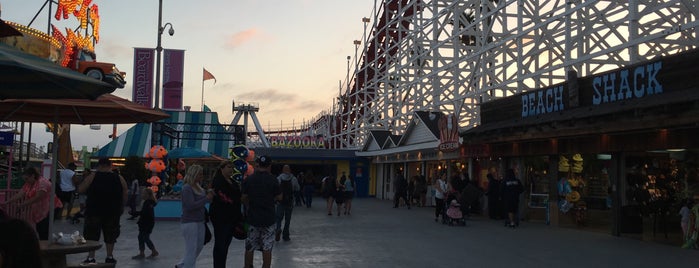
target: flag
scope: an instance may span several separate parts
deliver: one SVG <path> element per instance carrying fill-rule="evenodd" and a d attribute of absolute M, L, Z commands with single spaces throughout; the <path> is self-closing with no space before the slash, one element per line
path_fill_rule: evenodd
<path fill-rule="evenodd" d="M 214 80 L 214 85 L 216 82 L 216 78 L 208 71 L 204 68 L 203 69 L 203 81 L 209 80 L 212 79 Z"/>
<path fill-rule="evenodd" d="M 211 110 L 207 105 L 203 105 L 203 107 L 202 111 L 205 112 L 211 112 Z"/>

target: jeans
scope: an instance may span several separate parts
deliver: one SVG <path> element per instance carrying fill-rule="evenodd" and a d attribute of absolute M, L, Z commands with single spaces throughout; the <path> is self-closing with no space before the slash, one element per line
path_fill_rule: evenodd
<path fill-rule="evenodd" d="M 293 204 L 278 204 L 276 207 L 276 231 L 279 232 L 280 230 L 281 225 L 281 221 L 284 220 L 284 226 L 282 234 L 285 240 L 289 238 L 289 229 L 291 217 L 293 209 Z"/>
<path fill-rule="evenodd" d="M 212 222 L 214 234 L 213 262 L 215 268 L 225 268 L 226 266 L 227 255 L 230 243 L 232 242 L 233 234 L 233 229 L 234 225 L 229 223 L 225 223 L 213 221 Z"/>
<path fill-rule="evenodd" d="M 150 237 L 151 232 L 141 231 L 139 229 L 138 238 L 139 251 L 144 251 L 146 246 L 151 250 L 155 249 L 154 245 Z"/>
<path fill-rule="evenodd" d="M 204 244 L 205 232 L 205 222 L 190 222 L 181 224 L 181 228 L 185 243 L 185 254 L 183 258 L 180 263 L 176 265 L 177 267 L 192 268 L 196 268 L 196 260 L 198 256 L 203 248 Z"/>
<path fill-rule="evenodd" d="M 311 206 L 312 201 L 314 192 L 315 192 L 315 187 L 312 185 L 305 185 L 303 189 L 304 199 L 305 197 L 305 203 L 308 208 L 312 207 Z"/>

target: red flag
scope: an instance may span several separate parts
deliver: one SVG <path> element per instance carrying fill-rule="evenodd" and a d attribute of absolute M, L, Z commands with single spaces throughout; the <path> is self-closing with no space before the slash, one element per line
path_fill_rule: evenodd
<path fill-rule="evenodd" d="M 203 69 L 203 81 L 209 80 L 212 79 L 214 80 L 214 85 L 216 82 L 216 78 L 208 71 L 204 68 Z"/>

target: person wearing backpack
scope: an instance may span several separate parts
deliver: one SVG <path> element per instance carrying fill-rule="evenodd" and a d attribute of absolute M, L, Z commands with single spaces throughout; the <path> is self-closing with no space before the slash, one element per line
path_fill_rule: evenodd
<path fill-rule="evenodd" d="M 291 217 L 294 205 L 294 197 L 293 193 L 300 190 L 300 187 L 297 178 L 292 173 L 289 165 L 284 165 L 282 169 L 282 173 L 277 177 L 282 194 L 282 198 L 277 205 L 276 210 L 276 225 L 275 240 L 279 241 L 282 235 L 284 241 L 290 241 L 289 233 L 289 229 Z M 281 223 L 284 219 L 284 226 L 282 231 L 281 227 Z"/>

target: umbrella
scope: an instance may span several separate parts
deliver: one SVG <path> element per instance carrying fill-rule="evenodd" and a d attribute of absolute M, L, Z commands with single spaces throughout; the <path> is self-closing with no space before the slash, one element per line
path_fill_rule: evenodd
<path fill-rule="evenodd" d="M 0 43 L 0 99 L 9 99 L 48 98 L 77 99 L 81 98 L 94 99 L 103 94 L 113 92 L 116 88 L 109 84 L 61 66 L 51 61 L 24 52 L 4 44 Z"/>
<path fill-rule="evenodd" d="M 149 108 L 110 94 L 104 94 L 93 101 L 84 99 L 14 99 L 0 100 L 0 121 L 49 122 L 55 124 L 104 124 L 153 122 L 170 117 L 167 113 Z M 58 146 L 53 146 L 52 155 L 52 165 L 51 178 L 52 182 L 56 182 L 56 177 Z M 56 183 L 52 183 L 52 189 L 50 193 L 50 207 L 53 209 Z M 50 209 L 49 235 L 53 234 L 53 224 L 54 210 Z M 53 127 L 53 143 L 58 144 L 57 128 Z"/>
<path fill-rule="evenodd" d="M 50 123 L 55 121 L 60 124 L 103 124 L 126 123 L 152 122 L 170 117 L 167 113 L 149 108 L 111 94 L 104 94 L 93 101 L 85 99 L 12 99 L 0 100 L 0 121 L 48 122 Z"/>
<path fill-rule="evenodd" d="M 174 159 L 183 158 L 187 159 L 188 158 L 207 158 L 212 156 L 212 154 L 208 152 L 196 148 L 180 147 L 181 148 L 176 148 L 169 151 L 168 154 L 168 158 Z"/>

